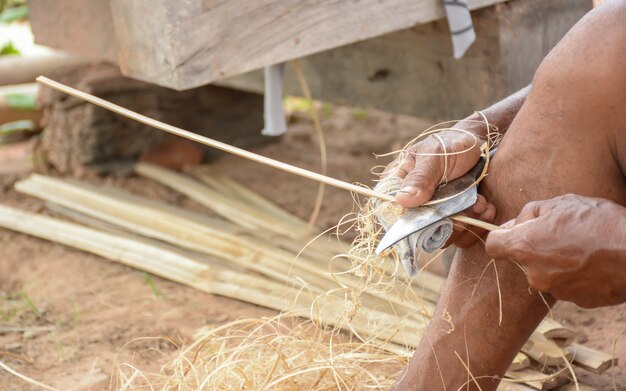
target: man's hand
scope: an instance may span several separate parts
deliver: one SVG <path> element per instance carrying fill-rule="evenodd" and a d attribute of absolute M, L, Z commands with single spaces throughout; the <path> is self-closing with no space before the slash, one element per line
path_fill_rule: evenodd
<path fill-rule="evenodd" d="M 487 253 L 495 259 L 514 259 L 526 270 L 529 284 L 540 291 L 552 294 L 555 298 L 574 302 L 585 308 L 614 305 L 626 302 L 626 208 L 607 200 L 571 195 L 566 195 L 549 200 L 529 203 L 524 207 L 515 221 L 515 226 L 490 233 L 487 239 L 486 246 Z"/>
<path fill-rule="evenodd" d="M 383 177 L 392 175 L 405 178 L 400 191 L 396 197 L 399 204 L 408 208 L 417 207 L 430 200 L 438 185 L 446 180 L 450 181 L 461 177 L 473 168 L 478 162 L 481 153 L 480 146 L 484 141 L 480 138 L 471 134 L 457 131 L 445 131 L 431 135 L 413 145 L 399 158 L 387 166 Z M 474 243 L 485 232 L 478 229 L 471 230 L 464 225 L 455 222 L 454 232 L 447 244 L 455 243 L 460 247 L 467 247 Z M 470 217 L 492 222 L 495 217 L 496 211 L 494 206 L 486 201 L 480 194 L 474 206 L 463 213 Z M 478 121 L 461 121 L 453 127 L 468 130 L 478 127 L 486 127 Z"/>

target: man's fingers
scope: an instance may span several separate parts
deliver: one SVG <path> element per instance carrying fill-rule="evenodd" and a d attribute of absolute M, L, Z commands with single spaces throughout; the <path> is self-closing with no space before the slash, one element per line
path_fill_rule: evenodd
<path fill-rule="evenodd" d="M 478 239 L 483 237 L 486 232 L 485 230 L 475 227 L 464 227 L 462 234 L 458 236 L 456 244 L 458 247 L 465 248 L 469 247 L 475 243 Z M 474 217 L 482 221 L 490 223 L 494 221 L 496 214 L 496 209 L 494 205 L 489 203 L 485 200 L 481 210 L 480 214 L 476 215 L 468 214 L 470 217 Z M 479 195 L 480 198 L 485 198 Z"/>
<path fill-rule="evenodd" d="M 405 178 L 409 172 L 411 172 L 415 166 L 415 159 L 413 155 L 406 153 L 402 157 L 395 160 L 386 167 L 381 176 L 383 178 L 393 176 L 403 178 Z"/>
<path fill-rule="evenodd" d="M 520 227 L 504 228 L 490 232 L 485 243 L 485 249 L 487 253 L 491 258 L 501 260 L 510 259 L 514 258 L 519 260 L 520 256 L 523 251 L 524 242 Z"/>
<path fill-rule="evenodd" d="M 409 208 L 417 207 L 431 199 L 436 188 L 439 184 L 443 175 L 443 165 L 439 156 L 417 156 L 413 162 L 413 169 L 407 174 L 400 190 L 396 196 L 398 203 L 404 207 Z"/>

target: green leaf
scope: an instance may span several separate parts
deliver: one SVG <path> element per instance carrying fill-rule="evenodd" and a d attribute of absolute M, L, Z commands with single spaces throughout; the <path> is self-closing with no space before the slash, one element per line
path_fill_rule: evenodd
<path fill-rule="evenodd" d="M 12 94 L 8 94 L 4 96 L 5 101 L 8 107 L 14 109 L 36 111 L 38 107 L 37 102 L 36 94 L 26 94 L 14 93 Z"/>
<path fill-rule="evenodd" d="M 19 55 L 20 51 L 14 46 L 12 42 L 7 42 L 0 50 L 0 55 Z"/>
<path fill-rule="evenodd" d="M 34 122 L 30 120 L 22 120 L 6 123 L 0 126 L 0 145 L 5 145 L 24 140 L 28 138 L 33 135 L 37 128 Z"/>
<path fill-rule="evenodd" d="M 26 20 L 28 16 L 28 5 L 21 5 L 23 6 L 14 7 L 5 9 L 0 15 L 0 23 L 9 23 L 15 21 L 22 20 Z"/>

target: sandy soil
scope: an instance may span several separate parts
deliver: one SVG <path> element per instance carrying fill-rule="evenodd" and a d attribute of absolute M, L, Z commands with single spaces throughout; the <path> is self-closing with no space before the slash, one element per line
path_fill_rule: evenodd
<path fill-rule="evenodd" d="M 207 294 L 65 247 L 0 229 L 0 326 L 20 326 L 27 331 L 0 333 L 0 359 L 21 373 L 61 389 L 107 390 L 114 362 L 132 362 L 143 368 L 156 369 L 177 348 L 161 339 L 147 339 L 143 337 L 167 337 L 179 345 L 190 341 L 195 330 L 203 325 L 220 324 L 238 318 L 273 314 L 270 310 Z M 369 171 L 372 166 L 386 161 L 377 162 L 372 154 L 394 150 L 428 125 L 428 121 L 383 113 L 335 108 L 331 114 L 327 112 L 323 123 L 328 142 L 329 174 L 340 179 L 371 184 Z M 215 162 L 215 166 L 298 215 L 307 218 L 312 209 L 316 190 L 314 183 L 233 157 L 227 156 Z M 555 309 L 555 316 L 580 332 L 578 340 L 590 346 L 610 352 L 614 348 L 621 361 L 626 361 L 626 306 L 588 311 L 564 304 Z M 278 142 L 258 148 L 256 152 L 307 168 L 318 169 L 318 151 L 310 122 L 297 115 L 289 133 Z M 210 212 L 190 200 L 142 178 L 90 178 L 97 182 L 104 182 L 205 213 Z M 351 196 L 340 190 L 328 189 L 319 224 L 328 228 L 352 210 Z M 32 211 L 46 210 L 40 202 L 20 195 L 10 188 L 16 177 L 0 176 L 0 201 Z M 626 371 L 623 366 L 600 377 L 585 377 L 600 389 L 610 389 L 614 374 L 617 385 L 626 386 Z M 0 370 L 0 390 L 28 390 L 30 386 Z M 48 327 L 47 331 L 32 331 L 33 327 Z"/>

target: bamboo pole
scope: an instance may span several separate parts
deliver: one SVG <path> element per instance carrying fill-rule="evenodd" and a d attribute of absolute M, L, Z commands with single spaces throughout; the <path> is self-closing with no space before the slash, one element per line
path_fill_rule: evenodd
<path fill-rule="evenodd" d="M 147 125 L 184 138 L 263 164 L 287 172 L 332 186 L 370 197 L 377 198 L 395 203 L 395 197 L 385 194 L 376 192 L 366 187 L 356 185 L 282 162 L 206 137 L 188 131 L 156 120 L 132 111 L 102 99 L 52 80 L 43 76 L 39 76 L 36 81 L 47 86 L 91 103 L 126 117 Z M 454 220 L 479 227 L 489 231 L 499 229 L 500 227 L 472 218 L 457 215 L 450 217 Z"/>

